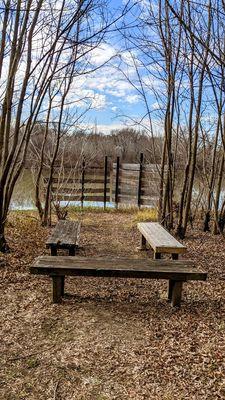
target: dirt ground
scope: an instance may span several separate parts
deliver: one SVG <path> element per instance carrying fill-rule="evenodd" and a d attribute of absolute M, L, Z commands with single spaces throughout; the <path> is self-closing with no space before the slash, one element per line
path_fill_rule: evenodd
<path fill-rule="evenodd" d="M 196 260 L 196 266 L 208 271 L 208 282 L 192 282 L 184 285 L 182 306 L 180 310 L 172 309 L 167 300 L 167 282 L 152 280 L 73 278 L 66 279 L 66 297 L 60 305 L 51 304 L 51 283 L 49 277 L 33 276 L 29 274 L 29 266 L 37 255 L 48 254 L 44 244 L 50 229 L 40 227 L 34 213 L 13 213 L 9 220 L 7 232 L 11 253 L 4 257 L 6 265 L 0 269 L 1 278 L 0 289 L 0 400 L 92 400 L 197 399 L 225 399 L 225 239 L 195 230 L 184 240 L 189 250 L 184 257 Z M 137 250 L 140 238 L 136 226 L 136 217 L 134 213 L 111 213 L 82 212 L 72 215 L 82 221 L 79 256 L 128 256 L 136 258 L 152 256 L 151 252 L 145 253 Z"/>

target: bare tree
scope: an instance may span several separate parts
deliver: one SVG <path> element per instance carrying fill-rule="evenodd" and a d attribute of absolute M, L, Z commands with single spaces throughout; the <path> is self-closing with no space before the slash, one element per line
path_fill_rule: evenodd
<path fill-rule="evenodd" d="M 0 136 L 0 250 L 6 251 L 7 247 L 4 232 L 9 206 L 14 187 L 23 168 L 31 136 L 36 123 L 45 108 L 45 104 L 54 81 L 64 74 L 70 68 L 86 57 L 90 51 L 89 44 L 92 43 L 92 48 L 98 46 L 99 40 L 103 40 L 105 32 L 129 9 L 129 3 L 125 6 L 120 15 L 113 19 L 107 17 L 106 3 L 93 0 L 64 0 L 55 6 L 49 0 L 34 0 L 16 1 L 10 0 L 5 3 L 0 15 L 2 20 L 0 55 L 1 93 L 0 92 L 1 105 Z M 94 18 L 98 18 L 98 25 L 94 24 Z M 79 46 L 77 42 L 79 33 Z M 60 126 L 60 116 L 58 120 Z"/>
<path fill-rule="evenodd" d="M 137 26 L 127 34 L 122 34 L 125 39 L 126 49 L 130 51 L 137 77 L 136 81 L 125 73 L 124 74 L 143 100 L 146 112 L 140 121 L 147 120 L 152 137 L 158 135 L 155 126 L 156 118 L 160 119 L 164 141 L 161 157 L 161 181 L 159 189 L 159 220 L 170 228 L 175 225 L 176 231 L 181 239 L 185 236 L 188 223 L 197 213 L 196 204 L 201 205 L 205 194 L 197 183 L 204 173 L 208 188 L 208 193 L 206 202 L 205 227 L 208 229 L 210 211 L 213 205 L 217 214 L 222 184 L 222 175 L 224 164 L 224 156 L 221 150 L 221 141 L 224 148 L 223 125 L 223 103 L 224 79 L 223 75 L 224 59 L 224 4 L 220 8 L 220 2 L 213 0 L 208 0 L 203 6 L 200 14 L 199 10 L 200 4 L 191 0 L 169 1 L 158 1 L 158 7 L 150 1 L 139 2 L 139 10 Z M 216 111 L 218 115 L 217 124 L 213 127 L 206 127 L 204 121 L 209 113 Z M 215 218 L 217 227 L 222 218 L 223 206 L 219 214 Z M 209 177 L 207 171 L 209 163 L 204 157 L 205 151 L 211 160 Z M 206 145 L 208 139 L 213 142 L 213 146 L 210 150 Z M 197 198 L 201 199 L 196 202 L 193 198 L 193 192 L 197 190 Z M 152 99 L 153 95 L 156 103 L 152 107 Z M 203 154 L 203 164 L 199 165 Z M 220 172 L 217 177 L 218 167 Z"/>

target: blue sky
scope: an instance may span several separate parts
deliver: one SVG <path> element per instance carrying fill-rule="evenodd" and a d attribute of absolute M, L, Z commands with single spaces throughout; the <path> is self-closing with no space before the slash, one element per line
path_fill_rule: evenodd
<path fill-rule="evenodd" d="M 87 119 L 89 125 L 98 125 L 98 130 L 107 133 L 112 129 L 120 128 L 126 125 L 134 125 L 135 120 L 140 121 L 143 117 L 143 123 L 142 127 L 149 127 L 149 119 L 145 117 L 146 109 L 143 99 L 135 88 L 128 82 L 123 73 L 129 76 L 130 80 L 140 89 L 134 65 L 134 59 L 146 89 L 148 105 L 150 110 L 155 133 L 161 133 L 163 128 L 160 121 L 162 111 L 161 109 L 165 99 L 165 83 L 163 80 L 165 73 L 161 67 L 162 62 L 158 53 L 159 63 L 155 63 L 154 59 L 154 45 L 152 51 L 153 59 L 149 53 L 144 56 L 135 48 L 130 52 L 126 49 L 125 42 L 119 33 L 109 36 L 107 42 L 102 44 L 92 55 L 92 59 L 94 66 L 109 59 L 109 63 L 92 76 L 86 79 L 84 86 L 93 92 L 96 97 L 96 108 L 88 112 Z M 211 102 L 213 97 L 208 88 L 204 91 L 203 108 L 205 108 L 202 124 L 208 125 L 209 118 L 215 120 L 215 111 L 213 110 Z M 154 27 L 147 28 L 145 24 L 145 32 L 149 29 L 148 39 L 156 43 L 160 42 L 159 41 L 158 33 L 154 32 Z M 189 101 L 187 98 L 187 105 L 183 102 L 183 111 L 180 117 L 180 122 L 186 124 L 186 115 L 185 108 L 188 107 Z M 123 0 L 114 0 L 108 3 L 112 6 L 112 10 L 123 5 Z M 189 87 L 188 81 L 183 76 L 181 87 L 181 92 Z M 180 65 L 186 61 L 180 55 Z M 149 67 L 147 68 L 142 67 L 141 60 Z M 126 19 L 130 22 L 134 17 L 130 16 Z M 198 73 L 195 78 L 198 86 Z M 137 9 L 134 9 L 134 15 L 137 14 Z M 179 72 L 176 77 L 179 79 Z M 158 92 L 156 96 L 154 91 Z"/>
<path fill-rule="evenodd" d="M 141 90 L 138 80 L 135 65 L 139 72 L 146 91 L 148 104 L 151 115 L 155 134 L 156 129 L 162 133 L 161 119 L 162 121 L 162 104 L 165 108 L 165 73 L 162 67 L 165 63 L 157 48 L 160 43 L 159 34 L 154 31 L 154 26 L 149 26 L 144 22 L 144 29 L 140 29 L 141 38 L 136 38 L 139 43 L 141 50 L 131 45 L 129 40 L 125 41 L 121 33 L 113 31 L 107 34 L 104 41 L 100 45 L 87 55 L 88 61 L 86 60 L 85 49 L 89 48 L 90 41 L 87 44 L 87 48 L 80 46 L 81 63 L 76 64 L 77 75 L 73 82 L 69 92 L 67 108 L 68 113 L 75 114 L 74 118 L 69 121 L 74 128 L 77 115 L 81 114 L 91 104 L 91 108 L 80 122 L 81 127 L 96 128 L 100 131 L 107 134 L 113 129 L 118 129 L 127 125 L 135 127 L 135 122 L 142 122 L 141 128 L 150 127 L 149 121 L 146 116 L 146 106 L 137 89 Z M 52 34 L 49 22 L 43 30 L 39 27 L 34 35 L 32 61 L 34 67 L 36 61 L 42 56 L 42 47 L 40 43 L 46 43 L 50 46 L 51 40 L 47 40 Z M 62 97 L 58 95 L 60 84 L 65 81 L 64 76 L 58 76 L 59 83 L 55 86 L 55 79 L 50 89 L 55 93 L 52 120 L 56 121 L 57 117 L 53 112 L 59 109 Z M 125 0 L 108 0 L 109 10 L 112 14 L 120 14 L 119 8 L 124 6 Z M 16 82 L 19 89 L 24 77 L 26 66 L 24 54 L 17 72 Z M 31 94 L 35 83 L 38 79 L 44 63 L 37 63 L 30 81 L 29 89 Z M 49 99 L 46 94 L 39 117 L 39 121 L 44 121 Z M 62 51 L 61 63 L 66 65 L 72 52 L 67 48 Z M 139 1 L 145 8 L 140 15 L 149 18 L 149 2 L 145 0 Z M 133 13 L 126 16 L 126 22 L 133 23 L 140 9 L 134 8 Z M 182 78 L 181 90 L 187 90 L 187 108 L 188 106 L 188 83 L 187 76 Z M 4 59 L 3 76 L 7 76 L 9 64 L 9 54 Z M 24 109 L 25 119 L 30 114 L 29 101 L 32 98 L 28 95 Z M 96 8 L 96 20 L 93 25 L 94 29 L 99 30 L 99 12 Z M 87 71 L 87 67 L 96 71 L 94 73 L 82 75 L 82 71 Z M 207 103 L 207 109 L 211 115 L 216 113 Z M 209 88 L 204 93 L 206 103 L 208 96 Z M 87 32 L 88 40 L 89 30 L 85 29 L 85 18 L 83 32 Z M 143 37 L 146 33 L 147 44 L 143 43 Z M 181 54 L 180 64 L 186 63 Z M 58 1 L 60 7 L 62 0 L 55 0 L 55 5 Z M 152 1 L 151 5 L 156 6 L 157 2 Z M 132 33 L 138 33 L 137 29 L 133 29 Z M 0 91 L 4 92 L 4 85 L 2 85 Z M 185 120 L 185 113 L 183 108 L 183 120 Z M 157 17 L 158 8 L 154 8 Z M 176 41 L 176 29 L 173 35 Z M 40 17 L 39 25 L 43 23 Z M 65 121 L 67 118 L 67 112 L 65 112 Z M 185 102 L 181 101 L 184 109 Z M 124 75 L 128 76 L 130 80 L 126 79 Z M 103 63 L 105 67 L 99 68 Z M 158 57 L 158 62 L 154 61 Z M 121 19 L 118 25 L 122 23 Z M 146 52 L 145 56 L 142 50 Z"/>
<path fill-rule="evenodd" d="M 67 121 L 67 114 L 71 113 L 71 126 L 74 126 L 77 116 L 83 112 L 92 103 L 92 107 L 80 122 L 81 126 L 86 126 L 91 128 L 97 126 L 99 131 L 104 133 L 108 133 L 113 129 L 117 129 L 128 124 L 133 125 L 130 119 L 140 118 L 144 113 L 144 109 L 141 100 L 136 91 L 124 76 L 123 73 L 127 73 L 133 82 L 135 81 L 135 71 L 130 53 L 126 50 L 124 41 L 122 35 L 114 30 L 106 34 L 104 42 L 97 48 L 88 54 L 88 61 L 82 55 L 83 48 L 80 46 L 81 63 L 77 62 L 77 75 L 72 84 L 67 98 L 68 102 L 64 115 Z M 47 13 L 43 11 L 36 26 L 36 30 L 33 37 L 32 48 L 32 65 L 33 71 L 28 85 L 27 98 L 24 103 L 23 114 L 25 120 L 28 118 L 31 112 L 32 93 L 36 84 L 44 70 L 45 58 L 42 58 L 43 54 L 48 54 L 47 48 L 51 46 L 52 35 L 51 22 L 51 14 Z M 57 81 L 53 80 L 51 87 L 51 96 L 54 97 L 53 108 L 51 115 L 52 121 L 56 121 L 62 98 L 60 85 L 65 81 L 64 76 L 59 74 Z M 16 76 L 15 105 L 15 113 L 17 109 L 17 89 L 19 93 L 25 75 L 26 67 L 26 55 L 27 47 L 25 46 L 24 50 Z M 128 0 L 107 0 L 109 6 L 108 10 L 115 17 L 121 15 L 120 11 Z M 49 100 L 48 94 L 46 94 L 41 106 L 40 112 L 38 116 L 39 121 L 44 122 L 46 117 Z M 59 62 L 66 64 L 71 56 L 71 51 L 69 47 L 64 48 Z M 9 54 L 5 54 L 2 77 L 8 76 L 9 60 Z M 96 19 L 91 29 L 98 31 L 100 21 L 98 8 L 96 8 Z M 55 7 L 54 11 L 57 16 L 62 5 L 62 0 L 54 0 Z M 82 75 L 78 71 L 83 71 L 86 66 L 97 70 L 91 74 Z M 0 99 L 4 94 L 6 81 L 0 86 Z M 86 24 L 90 23 L 84 19 L 84 24 L 83 31 L 89 35 L 89 29 L 85 30 Z M 134 17 L 130 14 L 126 16 L 126 21 L 131 22 Z M 42 18 L 44 14 L 46 23 L 43 28 Z M 137 61 L 139 56 L 133 52 L 133 55 Z M 117 26 L 121 26 L 122 20 L 117 23 Z M 65 7 L 65 15 L 69 10 Z M 44 52 L 42 43 L 45 43 Z M 87 47 L 84 46 L 84 54 Z M 103 68 L 97 69 L 103 64 Z M 130 0 L 131 5 L 134 0 Z M 111 31 L 115 28 L 111 26 Z M 41 58 L 42 62 L 37 62 Z M 52 1 L 48 0 L 47 4 Z"/>
<path fill-rule="evenodd" d="M 95 66 L 110 60 L 106 65 L 91 76 L 86 77 L 83 87 L 87 90 L 92 90 L 96 99 L 96 107 L 89 111 L 86 117 L 88 124 L 98 126 L 98 130 L 107 133 L 112 129 L 120 128 L 123 126 L 133 124 L 130 118 L 140 118 L 144 112 L 143 104 L 140 97 L 135 89 L 126 79 L 121 71 L 118 70 L 118 64 L 125 73 L 126 71 L 133 80 L 136 74 L 133 67 L 131 57 L 128 51 L 126 51 L 122 37 L 119 33 L 108 35 L 106 42 L 101 45 L 100 48 L 95 50 L 91 56 L 91 60 Z M 123 6 L 122 0 L 114 0 L 108 3 L 112 6 L 111 11 Z"/>

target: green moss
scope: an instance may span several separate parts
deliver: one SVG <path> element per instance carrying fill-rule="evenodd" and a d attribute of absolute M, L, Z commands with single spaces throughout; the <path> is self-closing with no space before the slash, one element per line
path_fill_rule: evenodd
<path fill-rule="evenodd" d="M 38 359 L 34 358 L 31 358 L 27 360 L 27 367 L 30 368 L 35 368 L 39 366 L 40 362 L 39 363 Z"/>

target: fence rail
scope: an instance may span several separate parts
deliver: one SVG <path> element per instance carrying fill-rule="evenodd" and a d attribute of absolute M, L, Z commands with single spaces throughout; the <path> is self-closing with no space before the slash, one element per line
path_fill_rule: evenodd
<path fill-rule="evenodd" d="M 158 199 L 159 193 L 159 166 L 155 164 L 144 164 L 143 154 L 140 154 L 140 164 L 121 163 L 118 156 L 116 162 L 110 165 L 106 155 L 103 167 L 85 165 L 84 160 L 80 169 L 66 168 L 61 168 L 55 171 L 51 183 L 51 199 L 54 201 L 80 201 L 82 206 L 84 201 L 101 202 L 106 207 L 108 202 L 115 203 L 116 208 L 120 204 L 132 205 L 140 207 L 144 205 L 147 206 L 155 205 Z M 48 184 L 49 179 L 46 171 L 43 178 L 44 188 Z"/>

